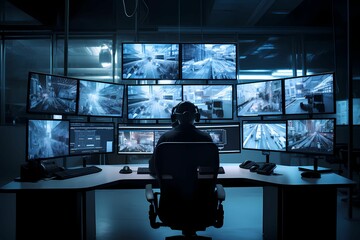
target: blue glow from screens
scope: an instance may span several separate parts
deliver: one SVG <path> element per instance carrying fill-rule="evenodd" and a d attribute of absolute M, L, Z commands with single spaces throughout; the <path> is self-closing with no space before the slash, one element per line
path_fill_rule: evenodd
<path fill-rule="evenodd" d="M 78 114 L 81 115 L 93 116 L 114 117 L 122 117 L 123 110 L 124 90 L 124 85 L 117 84 L 111 83 L 90 81 L 80 80 L 79 91 L 79 105 Z"/>
<path fill-rule="evenodd" d="M 317 119 L 295 120 L 288 120 L 287 123 L 288 132 L 287 151 L 307 154 L 330 155 L 334 154 L 335 134 L 335 118 L 330 118 L 328 119 Z"/>
<path fill-rule="evenodd" d="M 60 157 L 69 155 L 69 121 L 63 120 L 29 120 L 27 126 L 27 160 L 33 160 L 46 159 Z"/>
<path fill-rule="evenodd" d="M 237 110 L 237 116 L 265 115 L 275 115 L 282 114 L 282 80 L 274 80 L 272 81 L 262 81 L 250 83 L 240 84 L 236 84 L 237 90 L 236 104 Z"/>
<path fill-rule="evenodd" d="M 158 44 L 124 43 L 122 51 L 122 67 L 123 79 L 179 79 L 179 44 Z"/>
<path fill-rule="evenodd" d="M 183 85 L 183 100 L 193 102 L 198 108 L 201 116 L 200 119 L 233 119 L 233 85 L 216 85 L 218 84 L 211 85 L 207 85 Z"/>
<path fill-rule="evenodd" d="M 67 115 L 68 114 L 76 114 L 77 87 L 78 80 L 64 77 L 46 74 L 37 73 L 29 72 L 28 95 L 28 111 L 32 113 L 57 114 Z"/>
<path fill-rule="evenodd" d="M 270 151 L 279 151 L 286 152 L 286 122 L 284 121 L 279 122 L 265 121 L 248 121 L 243 121 L 243 133 L 242 135 L 243 139 L 242 143 L 243 149 L 255 150 Z"/>
<path fill-rule="evenodd" d="M 229 79 L 236 80 L 236 44 L 182 44 L 182 64 L 181 68 L 182 72 L 182 79 Z"/>
<path fill-rule="evenodd" d="M 330 73 L 328 74 L 322 74 L 284 79 L 285 97 L 285 114 L 306 114 L 317 113 L 321 114 L 330 113 L 335 113 L 335 109 L 334 82 L 334 75 Z"/>
<path fill-rule="evenodd" d="M 172 108 L 182 101 L 182 85 L 128 85 L 127 89 L 128 119 L 171 119 L 171 114 Z"/>

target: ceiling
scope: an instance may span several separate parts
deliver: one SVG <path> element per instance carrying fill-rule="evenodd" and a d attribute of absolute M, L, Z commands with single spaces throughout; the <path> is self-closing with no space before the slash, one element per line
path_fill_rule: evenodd
<path fill-rule="evenodd" d="M 331 27 L 332 21 L 333 1 L 325 0 L 121 0 L 79 0 L 69 1 L 69 14 L 70 18 L 69 25 L 72 30 L 112 30 L 117 29 L 145 31 L 156 31 L 160 29 L 185 29 L 189 28 L 214 29 L 227 29 L 257 27 L 289 27 L 293 26 L 312 27 Z M 34 0 L 30 1 L 22 0 L 6 0 L 8 16 L 21 16 L 35 19 L 38 25 L 54 29 L 60 29 L 64 27 L 65 5 L 65 0 L 54 0 L 50 1 Z"/>

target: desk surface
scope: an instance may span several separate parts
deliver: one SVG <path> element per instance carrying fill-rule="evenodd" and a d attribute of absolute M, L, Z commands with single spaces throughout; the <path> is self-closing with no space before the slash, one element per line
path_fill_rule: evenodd
<path fill-rule="evenodd" d="M 146 183 L 152 183 L 156 184 L 156 179 L 148 174 L 137 174 L 137 168 L 147 166 L 139 164 L 129 164 L 133 172 L 130 174 L 120 174 L 119 171 L 124 165 L 97 165 L 103 169 L 101 172 L 84 176 L 62 180 L 40 180 L 36 182 L 23 182 L 13 181 L 1 187 L 0 192 L 16 192 L 30 190 L 80 190 L 84 191 L 88 190 L 101 189 L 142 188 L 144 188 Z M 317 179 L 306 178 L 302 178 L 297 166 L 291 166 L 277 165 L 272 176 L 262 175 L 239 167 L 239 164 L 229 163 L 224 163 L 220 165 L 225 169 L 225 174 L 219 174 L 218 177 L 220 183 L 226 187 L 247 186 L 245 185 L 253 186 L 278 185 L 287 186 L 324 186 L 328 185 L 334 187 L 346 187 L 357 184 L 356 182 L 334 173 L 322 173 L 321 178 Z"/>

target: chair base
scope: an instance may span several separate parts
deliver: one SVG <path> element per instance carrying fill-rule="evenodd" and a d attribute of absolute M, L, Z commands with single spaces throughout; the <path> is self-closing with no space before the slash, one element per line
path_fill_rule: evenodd
<path fill-rule="evenodd" d="M 212 238 L 211 237 L 203 236 L 196 236 L 198 235 L 191 236 L 177 235 L 179 236 L 174 236 L 166 237 L 165 240 L 212 240 Z"/>

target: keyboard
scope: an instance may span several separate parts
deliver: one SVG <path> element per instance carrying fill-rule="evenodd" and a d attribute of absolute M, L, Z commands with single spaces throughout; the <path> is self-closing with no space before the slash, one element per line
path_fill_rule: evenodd
<path fill-rule="evenodd" d="M 71 169 L 67 169 L 62 171 L 55 172 L 54 175 L 55 179 L 60 179 L 60 180 L 77 177 L 91 174 L 96 173 L 102 171 L 102 169 L 96 166 L 86 166 L 88 167 L 83 167 Z"/>
<path fill-rule="evenodd" d="M 138 167 L 137 174 L 150 174 L 150 169 L 147 167 Z M 207 174 L 209 173 L 208 169 L 205 168 L 201 168 L 199 172 L 201 174 Z M 219 169 L 218 174 L 223 174 L 225 173 L 224 168 L 220 166 Z"/>

